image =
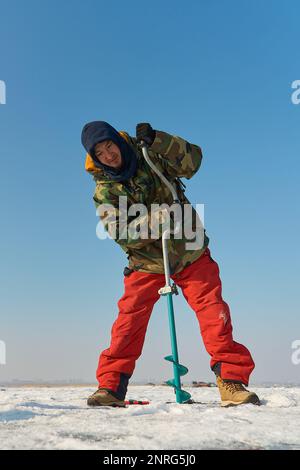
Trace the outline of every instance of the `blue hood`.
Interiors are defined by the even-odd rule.
[[[129,179],[136,173],[137,163],[137,157],[133,149],[119,133],[109,123],[102,121],[94,121],[86,124],[83,128],[81,136],[81,142],[87,152],[93,160],[96,166],[100,168],[113,180],[118,182]],[[121,168],[117,169],[101,163],[95,156],[95,148],[96,144],[106,140],[111,140],[119,147],[122,158],[122,164]]]

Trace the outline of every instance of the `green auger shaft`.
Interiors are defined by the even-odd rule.
[[[188,401],[192,397],[189,393],[181,389],[181,382],[180,377],[184,375],[188,372],[187,368],[179,363],[177,343],[175,323],[173,305],[172,292],[167,294],[168,308],[168,313],[170,334],[171,342],[172,356],[165,357],[165,359],[173,363],[174,379],[167,381],[167,384],[173,386],[175,390],[176,398],[176,403],[183,403]]]

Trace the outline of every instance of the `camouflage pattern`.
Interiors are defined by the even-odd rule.
[[[120,221],[119,196],[127,196],[127,210],[133,204],[142,203],[150,210],[151,204],[161,204],[166,203],[171,205],[173,201],[170,191],[149,166],[143,156],[142,152],[135,139],[124,132],[119,132],[134,149],[138,159],[137,173],[126,182],[113,182],[103,170],[92,165],[86,165],[87,171],[93,175],[96,186],[93,198],[97,209],[101,204],[110,204],[114,206],[117,216],[116,220],[110,219],[109,209],[100,216],[106,230],[111,234],[117,233],[116,241],[126,253],[129,261],[129,268],[138,271],[152,273],[164,273],[162,249],[162,239],[147,238],[147,239],[131,237],[130,233],[124,240]],[[181,203],[190,204],[185,195],[178,177],[184,177],[189,179],[196,173],[200,166],[202,158],[202,153],[200,147],[189,143],[180,137],[171,135],[162,131],[156,131],[156,137],[152,145],[148,149],[149,156],[158,169],[162,172],[175,187]],[[183,235],[181,239],[172,236],[168,243],[170,274],[176,274],[201,256],[209,242],[204,230],[204,240],[197,249],[187,250],[186,243],[193,241],[185,238],[183,229]],[[196,210],[192,207],[192,227],[195,232],[197,214]],[[136,217],[128,216],[127,223],[131,222]]]

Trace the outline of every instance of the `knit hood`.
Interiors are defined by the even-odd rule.
[[[81,138],[82,144],[93,161],[94,166],[101,169],[112,181],[124,181],[131,178],[136,173],[137,163],[137,156],[132,147],[127,143],[126,139],[122,137],[118,131],[105,121],[94,121],[86,124],[83,128]],[[101,163],[95,156],[95,145],[106,140],[112,140],[119,148],[121,153],[122,161],[121,168],[117,169]]]

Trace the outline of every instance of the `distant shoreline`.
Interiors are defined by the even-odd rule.
[[[97,387],[97,383],[83,383],[57,382],[23,382],[19,382],[6,382],[0,383],[0,389],[13,388],[93,388]],[[248,386],[255,387],[269,388],[271,387],[275,388],[286,387],[300,387],[300,383],[270,383],[252,383]],[[133,382],[129,384],[129,387],[135,386],[136,387],[143,387],[147,386],[152,387],[160,387],[158,386],[168,387],[168,385],[163,383],[135,383]],[[193,388],[193,383],[183,383],[182,385],[185,387],[189,387]],[[202,388],[210,388],[209,386],[199,387]]]

